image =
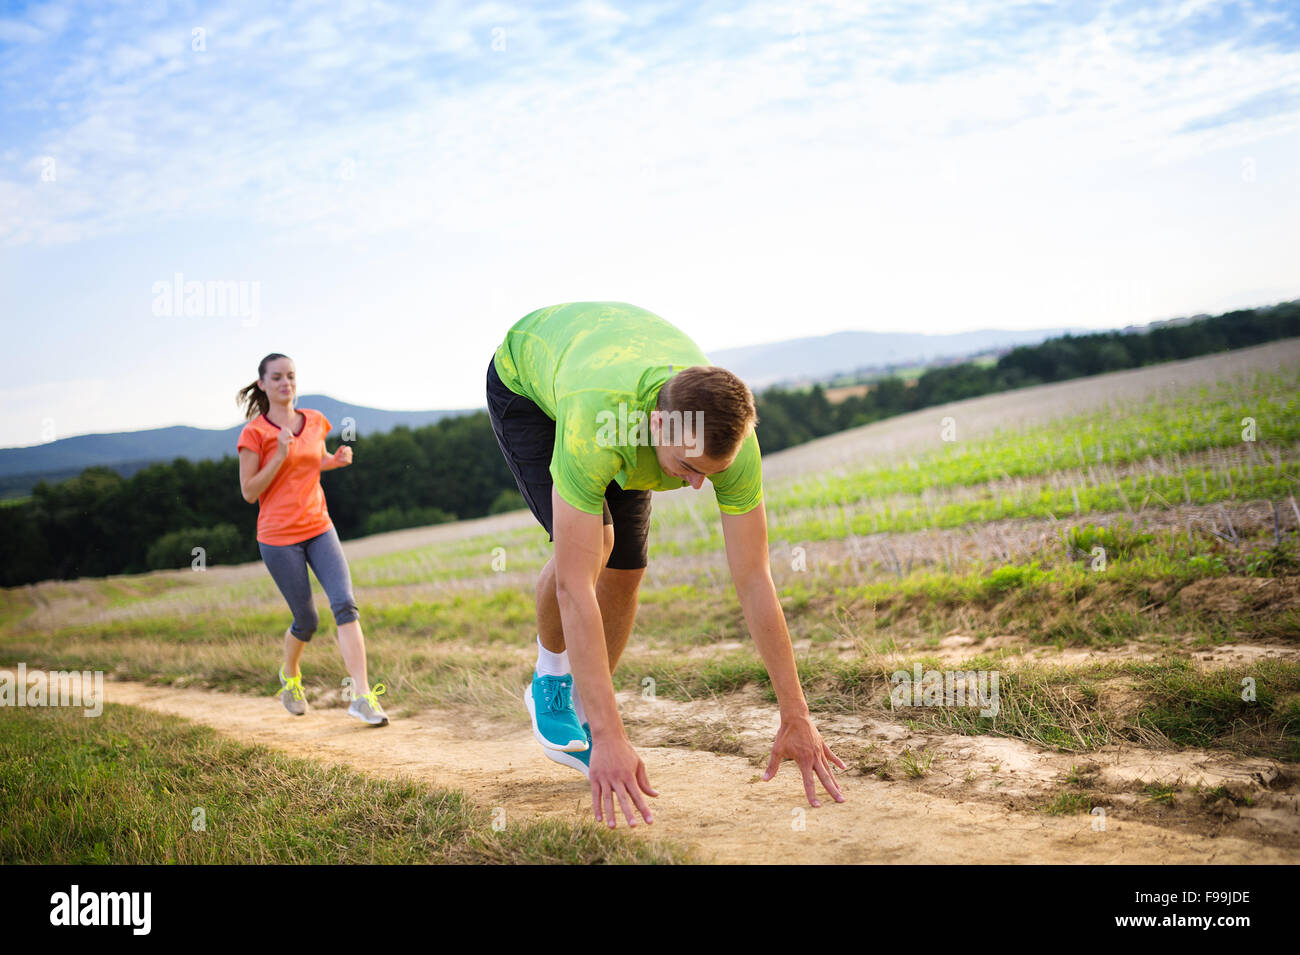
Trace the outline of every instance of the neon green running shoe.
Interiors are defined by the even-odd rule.
[[[301,681],[301,674],[292,678],[286,678],[281,666],[279,673],[279,677],[282,687],[278,694],[287,711],[291,714],[297,716],[305,715],[307,709],[307,704],[303,687]]]

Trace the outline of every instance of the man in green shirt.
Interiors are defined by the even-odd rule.
[[[836,801],[844,801],[830,765],[846,768],[814,728],[797,676],[791,643],[770,572],[756,417],[751,391],[731,373],[712,365],[688,336],[650,311],[620,302],[581,302],[532,311],[509,330],[487,369],[487,401],[494,432],[525,500],[556,546],[537,586],[538,660],[532,686],[524,693],[535,735],[548,758],[582,771],[591,783],[595,818],[615,826],[615,800],[630,825],[636,825],[634,808],[648,824],[653,818],[642,794],[654,796],[644,765],[628,741],[615,701],[611,675],[630,635],[646,563],[651,493],[712,482],[720,511],[728,563],[745,618],[777,694],[782,720],[763,779],[773,778],[784,758],[797,761],[809,803],[818,807],[817,778]]]

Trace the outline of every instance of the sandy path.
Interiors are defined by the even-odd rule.
[[[787,762],[772,783],[758,783],[758,771],[744,758],[670,747],[641,747],[651,783],[659,790],[654,826],[637,828],[642,837],[662,837],[698,847],[701,857],[727,863],[1295,863],[1294,852],[1226,836],[1210,838],[1126,819],[1118,809],[1108,816],[1105,833],[1092,831],[1089,816],[1055,817],[1004,810],[985,803],[961,803],[909,789],[905,784],[849,774],[839,777],[848,802],[839,805],[824,797],[822,809],[807,807],[794,765]],[[362,726],[339,709],[315,709],[302,718],[288,717],[275,697],[259,698],[125,682],[106,683],[107,701],[135,705],[201,722],[243,743],[262,744],[288,753],[387,777],[402,773],[430,784],[462,789],[484,808],[504,807],[507,821],[544,816],[579,821],[590,816],[590,791],[578,773],[545,760],[527,728],[506,731],[478,728],[472,740],[455,739],[446,727],[465,724],[463,718],[430,709],[377,730]],[[795,829],[796,809],[805,809],[803,831]]]

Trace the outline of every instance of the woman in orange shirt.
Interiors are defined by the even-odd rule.
[[[293,623],[285,634],[280,698],[290,714],[303,715],[307,708],[299,666],[300,657],[319,623],[308,576],[309,564],[328,596],[337,626],[340,649],[353,682],[353,698],[348,713],[372,725],[386,725],[388,720],[376,698],[385,691],[382,683],[371,689],[367,677],[365,645],[352,588],[349,568],[327,509],[319,475],[323,471],[350,465],[353,448],[342,444],[332,456],[325,451],[325,439],[332,425],[318,410],[295,409],[296,379],[293,361],[275,352],[261,359],[257,380],[236,394],[248,420],[238,439],[241,491],[246,501],[259,503],[257,538],[263,560],[293,613]]]

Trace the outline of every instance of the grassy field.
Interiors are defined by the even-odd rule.
[[[207,728],[133,708],[109,705],[100,719],[86,719],[67,709],[12,709],[0,716],[0,864],[205,864],[209,863],[336,864],[488,863],[507,864],[667,863],[692,860],[688,852],[658,843],[635,842],[597,826],[499,820],[496,829],[489,813],[470,804],[460,792],[431,789],[413,782],[379,780],[223,740]]]
[[[1173,825],[1238,827],[1242,835],[1300,848],[1300,828],[1292,825],[1300,759],[1300,364],[1209,378],[1136,399],[1117,394],[1046,422],[968,432],[961,405],[947,424],[935,416],[932,441],[870,453],[880,425],[859,430],[862,448],[851,461],[792,471],[776,466],[766,488],[772,566],[811,707],[834,731],[856,774],[968,801],[1001,799],[993,757],[952,779],[936,769],[1004,739],[1070,764],[1022,795],[1039,812],[1071,814],[1114,803]],[[526,721],[517,699],[533,660],[532,584],[550,549],[543,532],[522,516],[478,532],[470,524],[429,543],[384,551],[379,538],[348,545],[375,680],[387,684],[390,712],[403,717],[431,707],[466,707],[485,720]],[[165,573],[14,588],[0,595],[0,662],[61,669],[90,668],[152,684],[272,694],[287,611],[267,574],[255,564],[247,569]],[[773,700],[730,585],[711,493],[656,495],[649,571],[633,638],[616,677],[634,741],[764,759],[767,742],[745,715]],[[965,706],[891,706],[891,674],[917,666],[938,671],[998,671],[1002,704],[994,717]],[[37,734],[57,740],[48,759],[79,753],[94,752],[93,733],[144,734],[143,716],[118,712],[98,731],[0,714],[5,763],[32,758]],[[305,684],[318,706],[341,705],[342,666],[325,612],[304,664]],[[355,798],[391,806],[391,835],[411,818],[434,818],[430,798],[410,789],[356,792]],[[1118,747],[1165,753],[1175,768],[1158,782],[1142,781],[1140,766],[1088,769]],[[628,851],[575,833],[536,837],[541,852],[571,859]],[[27,794],[9,768],[0,795],[9,805],[30,804],[84,778],[47,762],[45,789]],[[257,818],[247,818],[247,838],[223,851],[281,859]],[[1212,757],[1245,781],[1211,785],[1181,772]],[[216,741],[179,743],[185,730],[168,726],[163,756],[183,768],[187,747],[215,751]],[[205,851],[181,832],[178,842],[137,847],[133,860]],[[659,698],[681,703],[669,720],[633,705],[650,679]],[[503,843],[466,835],[432,853],[492,853]],[[38,843],[5,832],[4,857],[34,859]],[[317,784],[307,767],[286,767],[304,793]],[[480,833],[461,806],[457,833]],[[217,789],[248,785],[241,772],[231,772]],[[74,840],[81,858],[95,849],[88,837]],[[1276,803],[1284,809],[1254,818],[1251,812]],[[391,859],[416,850],[394,843]]]

